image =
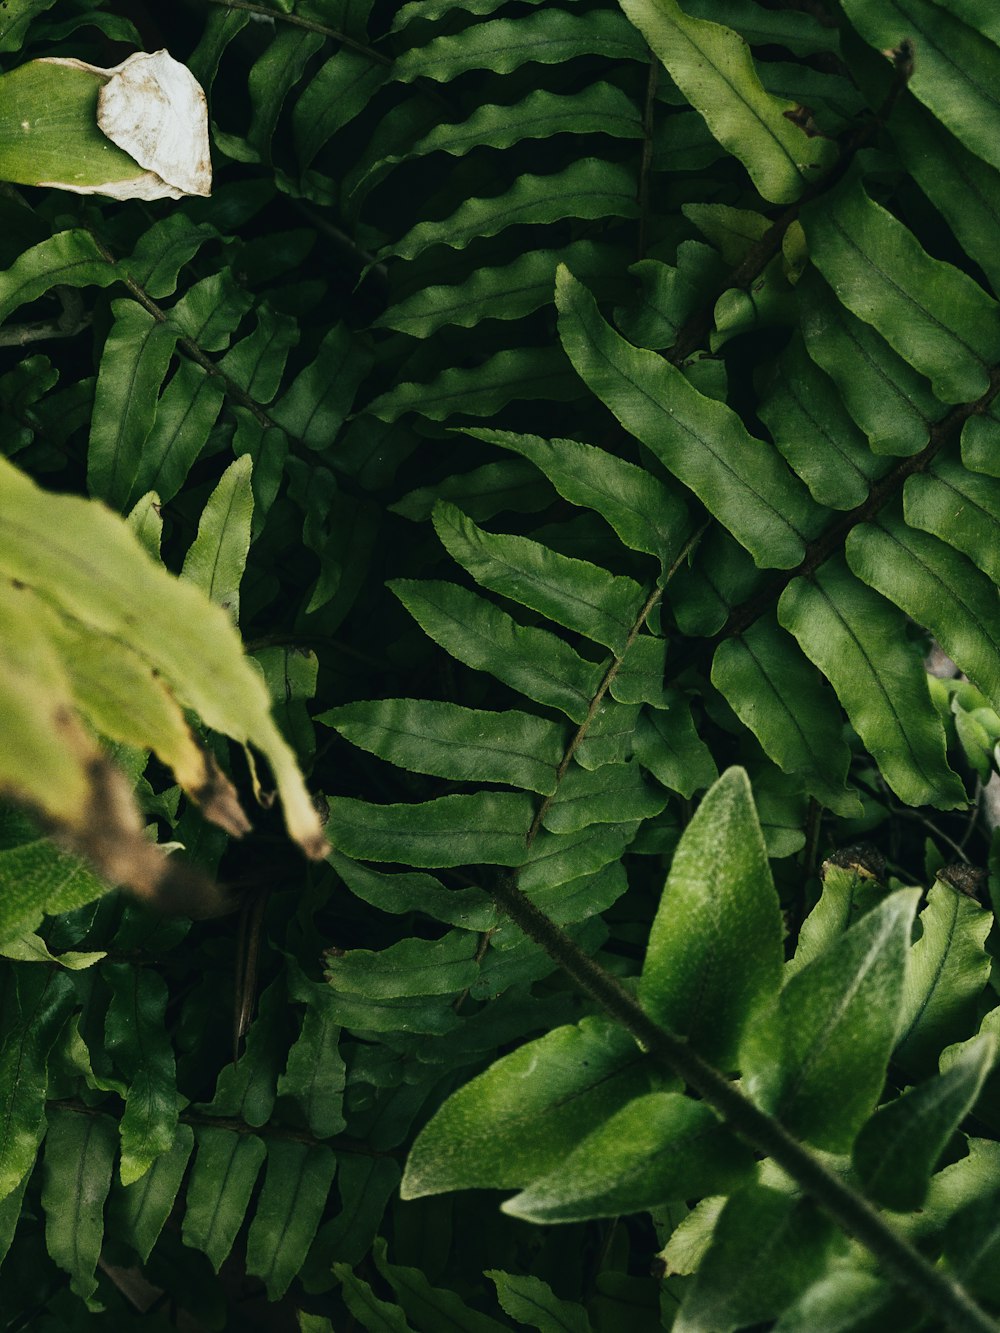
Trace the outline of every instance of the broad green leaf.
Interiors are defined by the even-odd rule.
[[[559,64],[580,55],[599,54],[606,60],[645,60],[644,42],[615,10],[597,10],[581,16],[548,7],[545,11],[514,19],[503,18],[471,26],[455,35],[439,37],[422,46],[412,48],[398,57],[394,70],[394,78],[407,82],[423,77],[443,83],[468,70],[486,69],[496,74],[509,74],[527,62]]]
[[[271,158],[271,140],[286,97],[302,75],[309,60],[323,45],[322,34],[295,27],[282,27],[277,30],[261,56],[256,60],[249,73],[248,88],[252,109],[251,121],[247,135],[249,150],[245,155],[249,160],[269,162]]]
[[[967,555],[995,584],[1000,582],[1000,481],[973,469],[967,457],[965,467],[957,459],[938,458],[926,472],[908,477],[904,487],[904,514],[908,525],[931,533]],[[963,432],[963,454],[967,436]]]
[[[277,1083],[277,1095],[292,1097],[297,1101],[313,1134],[318,1138],[329,1138],[343,1130],[346,1123],[342,1115],[346,1067],[338,1048],[340,1030],[332,1015],[333,997],[328,986],[310,981],[301,973],[293,972],[291,998],[306,1005],[300,1033],[289,1050],[286,1068]]]
[[[945,1045],[969,1035],[976,1028],[975,1009],[990,970],[990,961],[983,945],[992,923],[992,916],[975,901],[939,880],[932,887],[919,920],[923,932],[911,949],[903,993],[902,1012],[895,1057],[906,1068],[922,1072],[934,1069],[938,1053]]]
[[[142,1178],[127,1186],[113,1186],[109,1211],[109,1229],[129,1243],[145,1264],[175,1203],[194,1143],[194,1133],[190,1125],[178,1124],[175,1129],[173,1142],[169,1150],[159,1156]]]
[[[451,285],[433,285],[422,287],[391,306],[374,321],[374,327],[392,328],[423,339],[446,325],[472,327],[487,319],[516,320],[552,302],[556,268],[564,262],[583,280],[596,284],[617,270],[618,252],[609,245],[583,239],[559,250],[531,250],[502,266],[477,268],[462,282]]]
[[[246,1272],[263,1280],[270,1302],[279,1300],[302,1265],[316,1232],[328,1196],[336,1165],[334,1153],[325,1145],[271,1139],[267,1150],[268,1164],[263,1187],[247,1240]]]
[[[56,0],[9,0],[0,19],[0,51],[7,52],[17,51],[21,48],[27,35],[30,24],[39,14],[52,7]]]
[[[837,864],[832,859],[824,862],[821,871],[822,889],[819,900],[802,923],[794,955],[785,965],[786,981],[830,947],[850,926],[855,891],[859,885],[871,879],[859,865],[847,866]]]
[[[609,691],[614,700],[624,705],[648,703],[655,709],[668,709],[671,696],[665,685],[668,644],[666,639],[647,634],[639,634],[632,640],[620,662],[619,670],[610,678]]]
[[[988,389],[990,367],[1000,360],[1000,308],[973,279],[951,265],[930,256],[907,227],[868,197],[860,183],[847,184],[802,212],[810,256],[844,305],[860,318],[874,327],[907,362],[930,379],[935,393],[946,404],[978,399]]]
[[[667,802],[666,794],[644,781],[639,763],[629,762],[621,765],[608,764],[590,772],[574,764],[568,769],[542,820],[544,828],[555,834],[572,834],[594,824],[618,824],[651,818],[661,813]]]
[[[871,451],[868,442],[850,416],[833,382],[809,357],[800,339],[794,339],[777,363],[772,382],[756,410],[790,467],[803,479],[816,502],[838,509],[850,509],[867,499],[872,482],[889,470],[890,460]]]
[[[790,203],[816,181],[837,156],[834,145],[820,137],[808,137],[787,113],[796,111],[795,103],[771,96],[762,87],[746,43],[737,33],[719,24],[688,16],[674,0],[621,0],[625,15],[637,26],[686,98],[704,117],[714,137],[745,165],[757,189],[765,199],[775,203]]]
[[[1000,51],[995,43],[964,21],[953,5],[944,6],[925,0],[894,0],[890,6],[873,6],[862,0],[845,0],[844,10],[848,18],[870,45],[881,51],[898,47],[905,38],[913,42],[915,49],[912,72],[907,79],[907,87],[924,105],[979,157],[1000,167],[997,137],[1000,132],[1000,114],[993,91],[1000,80]]]
[[[375,1296],[369,1284],[356,1276],[347,1264],[334,1263],[332,1269],[340,1284],[341,1295],[351,1315],[367,1333],[412,1333],[412,1329],[400,1307],[381,1300]],[[309,1333],[308,1329],[303,1329],[303,1333]]]
[[[644,259],[631,266],[629,271],[639,282],[639,292],[632,304],[615,309],[615,320],[620,332],[634,345],[652,349],[665,348],[672,345],[685,322],[694,315],[704,300],[704,291],[714,289],[724,276],[724,269],[719,255],[710,247],[694,240],[685,240],[677,247],[676,266],[667,265],[658,260]],[[567,256],[564,263],[579,280],[586,281],[587,275]],[[701,125],[701,118],[691,112],[694,119]],[[669,123],[673,127],[677,117],[671,117]]]
[[[495,1284],[499,1301],[505,1312],[519,1324],[540,1330],[540,1333],[591,1333],[591,1325],[585,1309],[579,1304],[557,1298],[547,1283],[536,1277],[508,1273],[497,1270],[488,1270],[485,1274]]]
[[[628,547],[656,556],[666,565],[674,558],[690,532],[690,522],[682,502],[651,473],[594,446],[564,439],[546,440],[534,436],[502,431],[467,429],[463,433],[525,456],[537,465],[565,499],[600,513]]]
[[[857,817],[861,808],[856,796],[844,788],[851,754],[842,734],[841,716],[835,701],[807,659],[796,651],[788,636],[769,618],[761,618],[739,636],[721,641],[712,661],[712,682],[748,728],[755,734],[765,752],[783,771],[800,779],[808,792],[828,808],[845,817]]]
[[[344,797],[330,798],[327,831],[337,849],[356,859],[393,862],[420,867],[450,866],[468,864],[520,865],[526,855],[526,836],[532,820],[533,802],[527,794],[483,791],[474,794],[445,796],[418,804],[379,805]]]
[[[996,1056],[996,1041],[991,1033],[973,1039],[946,1071],[904,1092],[898,1099],[881,1106],[861,1130],[852,1149],[853,1166],[866,1192],[879,1204],[900,1211],[913,1211],[923,1204],[931,1174],[954,1131],[975,1102]]]
[[[0,1266],[7,1256],[20,1220],[24,1214],[24,1196],[31,1174],[30,1170],[25,1175],[19,1185],[0,1202]]]
[[[78,857],[60,849],[48,839],[32,839],[0,851],[0,939],[7,940],[32,931],[40,924],[44,915],[71,911],[106,894],[109,887]]]
[[[810,357],[833,379],[852,418],[866,434],[875,453],[908,456],[922,450],[929,441],[930,423],[945,415],[947,408],[934,397],[926,379],[897,354],[877,331],[845,307],[815,269],[808,268],[797,285],[802,330]]]
[[[946,653],[995,706],[1000,706],[1000,607],[994,582],[966,557],[933,535],[915,530],[899,518],[883,511],[876,523],[860,524],[851,530],[844,549],[852,571],[933,634]]]
[[[516,709],[499,713],[469,709],[451,703],[406,699],[390,699],[344,705],[319,715],[316,720],[334,728],[353,743],[403,768],[460,780],[502,783],[548,795],[556,791],[556,770],[562,758],[567,739],[562,726]]]
[[[505,349],[474,366],[448,367],[426,384],[404,380],[368,404],[366,410],[381,420],[393,423],[406,412],[413,411],[432,420],[444,420],[459,414],[477,417],[492,417],[511,401],[540,399],[552,401],[571,400],[579,396],[579,384],[559,347]]]
[[[552,489],[527,460],[505,459],[461,473],[452,473],[434,484],[417,488],[389,507],[391,511],[417,522],[429,520],[438,499],[455,502],[467,516],[478,522],[485,522],[501,511],[538,512],[552,503]]]
[[[335,133],[361,112],[386,80],[385,66],[377,64],[367,55],[342,46],[311,78],[296,102],[292,117],[293,133],[297,156],[302,170],[307,170],[318,153]]]
[[[701,395],[676,368],[655,353],[632,346],[612,330],[601,317],[592,295],[562,268],[556,280],[560,334],[566,351],[581,377],[627,429],[647,446],[674,475],[694,492],[762,567],[790,568],[802,560],[806,542],[816,528],[819,513],[803,487],[773,448],[750,436],[736,414],[724,404]]]
[[[146,490],[155,490],[165,504],[172,499],[180,489],[197,457],[205,445],[222,408],[224,391],[218,377],[211,376],[196,362],[183,360],[163,392],[156,407],[156,415],[140,456],[131,491],[132,498]]]
[[[45,1110],[49,1052],[70,1010],[73,1000],[72,986],[63,972],[23,967],[7,973],[3,1005],[3,1030],[0,1039],[0,1200],[11,1194],[31,1170],[45,1130]]]
[[[75,287],[95,286],[106,287],[118,280],[121,275],[116,265],[108,258],[88,231],[76,229],[60,232],[21,253],[13,263],[0,274],[0,322],[20,306],[34,301],[57,285]]]
[[[967,801],[960,779],[946,766],[944,728],[930,700],[922,662],[906,643],[905,622],[900,611],[859,581],[838,557],[828,561],[811,577],[792,580],[778,603],[778,622],[795,636],[804,653],[828,677],[860,738],[896,794],[907,804],[932,804],[944,809],[962,808]]]
[[[93,1310],[101,1309],[92,1299],[97,1287],[96,1265],[101,1252],[104,1230],[103,1209],[111,1181],[117,1138],[113,1119],[104,1115],[75,1113],[67,1110],[51,1110],[45,1145],[41,1200],[45,1221],[46,1246],[51,1259],[70,1276],[70,1289]]]
[[[758,1185],[745,1187],[728,1201],[716,1225],[711,1244],[673,1322],[674,1333],[728,1333],[774,1318],[823,1274],[836,1234],[830,1222],[806,1198],[798,1198]]]
[[[431,246],[442,245],[455,250],[463,249],[476,239],[494,236],[509,226],[552,223],[565,218],[592,219],[611,217],[633,218],[637,216],[635,174],[624,165],[593,158],[584,158],[551,175],[523,175],[505,192],[496,197],[468,199],[449,217],[442,221],[420,221],[398,241],[379,252],[379,258],[414,259]]]
[[[326,844],[291,750],[273,722],[265,684],[244,659],[240,641],[224,612],[206,602],[202,594],[152,561],[124,521],[82,498],[44,493],[8,463],[0,462],[0,567],[7,576],[30,584],[67,614],[100,632],[122,638],[159,671],[183,705],[198,711],[206,725],[259,748],[268,761],[283,801],[288,830],[312,855],[325,854]],[[102,554],[98,563],[89,555],[96,550]]]
[[[590,702],[598,690],[604,672],[600,665],[584,659],[559,637],[543,629],[519,625],[510,615],[468,589],[442,581],[419,581],[396,579],[388,585],[423,629],[437,643],[458,660],[479,671],[486,671],[532,700],[556,708],[578,724],[586,718]]]
[[[160,558],[163,527],[161,505],[161,497],[151,489],[139,498],[126,517],[129,525],[149,554],[155,558]]]
[[[575,761],[587,770],[594,770],[604,765],[624,763],[632,752],[634,735],[643,711],[639,704],[620,704],[608,693],[600,701],[589,718],[587,727],[574,752]]]
[[[196,1130],[197,1151],[186,1189],[186,1207],[182,1227],[183,1243],[206,1253],[216,1273],[230,1252],[247,1210],[251,1194],[266,1153],[264,1142],[257,1135],[237,1133],[228,1129],[198,1126]]]
[[[639,828],[639,823],[598,823],[589,825],[574,834],[555,834],[543,829],[535,839],[520,872],[519,883],[522,890],[532,896],[578,879],[583,875],[595,873],[621,857]]]
[[[130,257],[120,261],[120,268],[151,297],[158,301],[173,294],[177,288],[180,271],[208,241],[218,238],[218,230],[208,222],[195,223],[181,211],[172,211],[159,218],[140,236]]]
[[[807,965],[793,975],[769,1011],[759,1017],[743,1037],[742,1060],[749,1092],[763,1109],[778,1117],[790,1132],[819,1147],[836,1152],[846,1151],[873,1109],[883,1085],[887,1063],[903,1019],[909,937],[919,891],[915,889],[894,892]]]
[[[697,1197],[733,1190],[754,1174],[754,1159],[751,1151],[725,1129],[707,1105],[677,1093],[654,1092],[631,1100],[575,1146],[551,1172],[532,1181],[527,1189],[501,1205],[504,1212],[538,1223],[571,1222],[652,1210],[671,1199]]]
[[[641,1003],[653,1019],[684,1038],[708,1059],[731,1068],[744,1029],[780,986],[782,920],[746,771],[731,768],[707,792],[677,847],[651,933],[639,989]]]
[[[410,0],[400,8],[395,17],[390,31],[394,33],[398,32],[415,19],[427,20],[437,20],[454,9],[459,9],[470,14],[482,15],[494,12],[504,4],[506,0],[456,0],[426,0]],[[543,4],[544,0],[523,0],[527,4]]]
[[[385,1281],[389,1283],[408,1318],[420,1329],[448,1329],[450,1333],[504,1333],[506,1326],[472,1308],[462,1297],[452,1290],[433,1286],[419,1269],[388,1263],[385,1240],[380,1237],[375,1243],[372,1251],[376,1266]]]
[[[971,1293],[978,1298],[995,1304],[1000,1294],[998,1258],[1000,1254],[1000,1192],[977,1199],[958,1211],[949,1219],[944,1239],[944,1254],[949,1269],[955,1273]]]
[[[709,787],[718,777],[718,770],[708,747],[698,736],[688,700],[677,691],[667,693],[668,707],[666,712],[642,710],[633,738],[634,755],[641,765],[666,787],[689,799],[700,789]]]
[[[479,145],[502,150],[525,140],[547,138],[557,134],[605,134],[618,138],[642,138],[642,126],[638,111],[632,100],[611,83],[595,82],[575,93],[560,95],[541,89],[535,89],[513,105],[480,104],[465,121],[440,123],[415,143],[404,156],[391,157],[376,164],[376,170],[390,164],[438,152],[460,157]]]
[[[456,995],[472,984],[477,977],[479,940],[474,932],[455,929],[436,940],[409,938],[378,951],[357,948],[326,957],[326,979],[337,993],[349,992],[376,999],[397,999],[433,995]]]
[[[523,537],[487,533],[455,507],[441,500],[432,514],[436,532],[449,553],[482,585],[608,647],[620,657],[645,601],[643,589],[631,578],[613,575],[594,564],[558,554],[540,543]]]
[[[181,576],[191,582],[232,616],[235,623],[239,622],[239,591],[250,545],[253,498],[251,483],[252,464],[249,455],[243,455],[229,465],[210,496],[200,517],[197,535],[186,554]]]
[[[300,372],[290,387],[275,404],[271,414],[289,433],[310,448],[316,450],[329,448],[350,411],[358,385],[371,367],[371,354],[345,325],[337,322],[325,335],[314,360]]]
[[[873,1333],[877,1329],[904,1326],[913,1311],[904,1309],[899,1323],[893,1322],[897,1312],[892,1306],[900,1299],[899,1294],[884,1280],[862,1267],[845,1262],[831,1265],[826,1274],[813,1282],[785,1310],[774,1326],[775,1333],[813,1333],[820,1328],[835,1333],[848,1333],[851,1329],[861,1333]]]
[[[169,310],[168,317],[170,323],[203,351],[224,351],[229,345],[231,336],[253,304],[253,296],[237,285],[230,269],[226,268],[205,278],[189,287],[182,298]]]
[[[61,966],[73,971],[82,970],[92,966],[106,956],[105,951],[81,952],[69,950],[57,955],[50,952],[41,936],[31,933],[26,933],[0,943],[0,956],[21,962],[36,962]]]
[[[988,168],[981,155],[974,154],[913,98],[898,100],[893,109],[890,125],[892,138],[909,173],[943,216],[968,255],[982,268],[995,292],[1000,289],[1000,269],[992,239],[1000,222],[1000,173]]]
[[[721,204],[701,204],[695,203],[682,206],[683,214],[697,227],[702,234],[719,252],[727,265],[733,266],[742,262],[755,245],[763,238],[770,226],[769,219],[763,214],[753,210],[736,208]]]
[[[398,914],[420,911],[437,920],[469,930],[486,931],[497,923],[496,909],[483,890],[475,888],[460,889],[446,888],[432,876],[415,872],[387,874],[373,870],[335,851],[330,853],[328,859],[354,895],[383,911]]]
[[[278,390],[288,355],[299,339],[298,322],[288,314],[273,311],[266,303],[257,307],[257,327],[253,332],[236,343],[218,363],[220,371],[260,404],[270,403]]]
[[[557,1167],[568,1152],[622,1106],[650,1089],[651,1072],[632,1038],[607,1018],[593,1017],[556,1030],[495,1061],[487,1071],[452,1095],[419,1134],[409,1156],[400,1192],[405,1199],[463,1188],[520,1188]]]
[[[158,393],[173,354],[178,334],[170,325],[159,321],[133,299],[111,302],[115,321],[105,343],[97,384],[88,451],[88,486],[90,493],[115,508],[124,508],[132,491],[146,439],[152,429]]]
[[[120,1125],[121,1145],[120,1176],[123,1185],[131,1185],[140,1179],[160,1155],[170,1150],[174,1143],[178,1112],[175,1061],[164,1020],[168,996],[166,984],[157,972],[122,962],[106,962],[101,972],[111,987],[112,995],[105,1026],[105,1045],[128,1084],[125,1112]]]

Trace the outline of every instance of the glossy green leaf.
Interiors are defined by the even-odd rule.
[[[897,890],[812,961],[792,976],[770,1010],[749,1029],[743,1041],[742,1064],[750,1093],[762,1108],[777,1116],[791,1133],[830,1151],[846,1151],[873,1109],[883,1085],[888,1060],[903,1021],[909,938],[919,890]]]
[[[758,1185],[746,1187],[728,1201],[714,1230],[712,1242],[673,1322],[675,1333],[726,1333],[772,1319],[822,1275],[835,1235],[831,1224],[810,1201]]]
[[[374,326],[395,329],[419,338],[426,337],[447,325],[472,327],[487,319],[516,320],[552,302],[556,268],[564,262],[583,280],[596,283],[614,271],[617,252],[610,246],[582,239],[560,250],[530,250],[508,263],[494,267],[475,268],[464,281],[451,285],[435,284],[421,288],[393,304],[374,321]]]
[[[992,92],[1000,78],[1000,54],[995,43],[964,21],[953,9],[923,0],[894,0],[890,7],[871,6],[862,0],[845,0],[844,9],[850,21],[870,44],[880,51],[897,47],[905,39],[911,39],[918,53],[906,85],[919,100],[978,156],[1000,167],[997,138],[1000,127],[1000,112]]]
[[[942,648],[994,705],[1000,705],[1000,608],[994,583],[965,556],[931,534],[914,530],[899,518],[883,512],[877,523],[857,525],[850,534],[844,547],[851,571],[932,632]]]
[[[497,1270],[488,1270],[485,1275],[493,1281],[501,1306],[510,1317],[522,1325],[537,1329],[542,1333],[591,1333],[591,1325],[585,1309],[577,1303],[560,1299],[546,1282],[537,1277],[507,1273]]]
[[[213,225],[205,223],[196,223],[179,211],[173,211],[159,218],[142,233],[130,257],[121,261],[121,269],[152,298],[159,300],[174,293],[177,288],[180,272],[209,240],[216,239],[219,233]]]
[[[422,912],[437,920],[469,930],[487,930],[496,923],[496,909],[483,890],[475,888],[462,889],[446,888],[432,876],[416,872],[386,874],[362,865],[337,852],[331,852],[328,858],[352,893],[383,911],[400,914],[416,911]]]
[[[620,858],[638,830],[638,823],[590,824],[575,834],[555,834],[543,829],[535,839],[520,872],[519,883],[521,890],[532,896],[541,890],[550,890],[596,872]]]
[[[151,429],[144,444],[131,490],[132,497],[148,489],[155,490],[163,502],[169,501],[177,493],[206,442],[222,408],[225,393],[218,380],[193,361],[182,361],[160,397]]]
[[[909,804],[933,804],[946,810],[966,805],[966,796],[960,781],[946,765],[943,726],[929,698],[922,662],[906,642],[903,615],[857,579],[838,558],[827,562],[812,577],[795,579],[784,591],[778,605],[778,622],[794,635],[803,651],[831,682],[856,731],[898,797]]]
[[[330,138],[360,113],[385,81],[385,69],[367,57],[344,46],[329,59],[312,77],[295,104],[292,121],[295,144],[300,165],[305,171]]]
[[[876,330],[843,306],[815,268],[805,271],[797,286],[803,334],[810,357],[833,379],[852,418],[867,435],[874,453],[910,456],[925,447],[929,440],[930,424],[944,415],[947,407],[935,398],[926,379],[895,352]]]
[[[183,1243],[206,1253],[216,1273],[230,1252],[247,1210],[251,1194],[266,1153],[264,1142],[257,1135],[237,1133],[228,1129],[198,1126],[196,1130],[197,1152],[186,1190],[187,1203],[182,1226]]]
[[[164,1024],[168,996],[166,984],[157,972],[121,962],[106,963],[101,971],[113,991],[105,1026],[105,1045],[128,1084],[125,1112],[120,1125],[121,1143],[120,1177],[123,1185],[131,1185],[140,1179],[160,1155],[170,1150],[174,1144],[178,1112],[174,1055]]]
[[[454,1291],[432,1285],[421,1271],[411,1267],[390,1263],[387,1258],[385,1241],[379,1238],[372,1247],[377,1270],[391,1287],[408,1318],[420,1328],[446,1328],[457,1333],[502,1333],[506,1326],[474,1309]]]
[[[441,221],[424,221],[417,224],[398,241],[381,251],[378,258],[414,259],[431,246],[441,245],[461,251],[475,239],[494,236],[509,226],[551,223],[565,218],[592,219],[611,217],[633,218],[637,215],[634,174],[626,166],[584,157],[554,175],[523,175],[504,193],[497,197],[468,199],[449,217]]]
[[[0,320],[4,320],[16,309],[37,299],[57,285],[75,287],[98,286],[106,288],[121,277],[116,265],[105,256],[90,233],[80,228],[60,232],[21,253],[13,263],[0,274]]]
[[[149,1169],[140,1179],[124,1187],[113,1187],[109,1209],[109,1228],[128,1242],[145,1264],[174,1206],[194,1143],[194,1133],[190,1125],[178,1124],[171,1147],[157,1158]]]
[[[229,346],[231,337],[253,304],[252,296],[237,285],[230,269],[226,268],[190,286],[170,310],[168,316],[169,322],[203,351],[224,351]]]
[[[832,859],[824,862],[821,871],[822,888],[819,900],[802,923],[793,957],[785,965],[786,980],[823,953],[845,932],[850,924],[855,892],[860,884],[871,880],[859,865],[845,866],[835,863]]]
[[[935,394],[947,404],[977,399],[988,388],[990,367],[1000,359],[1000,309],[966,273],[927,254],[909,229],[871,199],[858,183],[839,188],[836,193],[804,211],[803,218],[811,258],[847,308],[875,328],[906,361],[931,380]]]
[[[474,794],[445,796],[418,804],[377,805],[345,797],[332,798],[329,803],[329,820],[325,828],[337,849],[357,859],[395,862],[421,867],[490,863],[498,865],[520,865],[526,854],[526,838],[534,806],[528,794],[482,791]]]
[[[939,880],[929,891],[927,904],[919,917],[922,933],[910,951],[896,1055],[905,1068],[923,1072],[934,1068],[935,1054],[946,1044],[971,1034],[975,1027],[975,1006],[991,966],[983,945],[992,923],[992,916],[974,900]]]
[[[1000,481],[964,466],[954,459],[938,458],[927,472],[907,478],[904,489],[904,514],[908,525],[931,533],[963,552],[996,584],[1000,579]]]
[[[834,145],[820,138],[810,138],[789,116],[796,104],[769,95],[761,84],[745,41],[736,33],[718,23],[688,16],[674,0],[623,0],[624,13],[638,27],[657,56],[662,60],[678,87],[705,119],[714,137],[745,165],[759,193],[774,204],[794,201],[836,158]]]
[[[559,347],[505,349],[472,367],[448,367],[427,384],[403,381],[369,404],[367,410],[379,419],[392,422],[411,410],[432,420],[443,420],[458,414],[479,417],[492,417],[510,402],[516,400],[570,400],[578,396],[578,384]]]
[[[581,377],[632,434],[642,441],[678,478],[696,494],[763,567],[791,568],[801,560],[818,513],[803,487],[772,448],[751,437],[736,414],[724,404],[700,395],[679,370],[652,352],[636,348],[617,335],[602,319],[592,296],[564,269],[557,278],[557,303],[560,314],[560,333],[566,351]]]
[[[286,1068],[277,1081],[277,1095],[293,1097],[302,1110],[310,1130],[318,1139],[330,1138],[344,1129],[343,1102],[345,1079],[345,1066],[338,1047],[340,1029],[333,1015],[333,997],[327,985],[310,981],[299,973],[294,973],[290,997],[306,1006],[299,1034],[290,1048]]]
[[[253,332],[233,345],[219,363],[220,371],[259,403],[269,404],[277,392],[289,353],[299,340],[299,332],[296,321],[289,315],[273,311],[266,303],[257,307],[257,327]]]
[[[206,596],[226,610],[237,624],[239,619],[239,591],[250,546],[253,497],[251,484],[252,462],[247,454],[230,464],[209,497],[200,517],[197,535],[187,552],[181,575],[204,592]]]
[[[487,69],[497,74],[511,73],[527,61],[558,65],[576,56],[597,53],[607,59],[644,61],[645,50],[641,39],[615,10],[593,11],[583,16],[549,8],[519,19],[503,18],[471,26],[454,35],[435,38],[425,45],[412,48],[398,59],[394,73],[396,78],[407,82],[422,77],[445,83],[465,71]]]
[[[777,363],[775,376],[757,410],[790,467],[804,480],[816,502],[838,509],[850,509],[867,499],[872,482],[889,470],[889,459],[872,453],[862,432],[851,418],[833,382],[812,362],[800,340],[794,340]]]
[[[326,958],[326,979],[337,993],[349,992],[376,999],[399,999],[429,995],[456,995],[474,982],[478,971],[478,940],[473,932],[455,929],[435,941],[415,938],[404,939],[382,951],[350,950]]]
[[[651,1210],[673,1198],[697,1197],[733,1190],[754,1173],[753,1154],[724,1128],[707,1105],[674,1092],[655,1092],[633,1099],[582,1140],[550,1173],[532,1181],[529,1187],[503,1204],[503,1211],[534,1222],[570,1222]]]
[[[344,1302],[352,1316],[367,1333],[412,1333],[412,1329],[400,1307],[382,1300],[375,1296],[369,1284],[356,1276],[347,1264],[334,1263],[333,1271],[341,1285],[341,1291]]]
[[[616,576],[588,562],[562,556],[539,543],[523,537],[491,534],[481,529],[454,506],[442,501],[434,508],[434,527],[447,550],[482,586],[529,607],[599,643],[605,644],[620,656],[645,600],[642,588],[629,577]]]
[[[486,671],[534,701],[554,707],[579,724],[587,715],[589,704],[599,687],[603,673],[601,666],[583,658],[563,640],[548,631],[518,624],[511,616],[477,594],[458,585],[440,581],[419,581],[396,579],[388,585],[427,634],[461,662],[480,671]]]
[[[105,344],[97,385],[88,453],[88,486],[91,494],[121,509],[131,494],[145,443],[152,427],[159,388],[166,374],[178,335],[168,324],[160,322],[135,301],[123,300],[111,303],[115,321]]]
[[[264,1183],[247,1239],[246,1272],[263,1280],[270,1301],[279,1300],[300,1268],[315,1234],[328,1196],[336,1165],[334,1153],[324,1144],[311,1145],[272,1138],[267,1147],[268,1162]]]
[[[485,1072],[451,1096],[417,1137],[409,1156],[401,1188],[404,1199],[464,1188],[507,1188],[523,1186],[558,1166],[568,1152],[624,1104],[649,1090],[651,1074],[632,1038],[606,1018],[584,1018],[578,1025],[560,1028],[499,1059]]]
[[[852,1163],[867,1193],[879,1204],[904,1212],[921,1207],[935,1165],[956,1128],[974,1104],[996,1056],[996,1042],[991,1033],[975,1039],[943,1073],[904,1092],[901,1097],[880,1107],[859,1133],[852,1150]]]
[[[92,1300],[97,1287],[96,1265],[101,1251],[104,1232],[103,1209],[110,1185],[117,1140],[114,1123],[109,1116],[80,1114],[65,1110],[53,1110],[51,1114],[45,1143],[41,1200],[45,1218],[45,1234],[48,1253],[55,1263],[70,1275],[70,1289],[92,1309],[99,1309]]]
[[[450,474],[434,484],[417,488],[390,507],[392,511],[419,523],[429,519],[439,498],[452,501],[469,517],[483,523],[502,511],[536,512],[545,508],[553,501],[551,488],[527,460],[506,459],[486,464],[467,472]]]
[[[48,839],[34,838],[0,851],[0,938],[10,939],[35,929],[41,922],[44,915],[70,911],[105,895],[109,888],[80,858],[58,848]]]
[[[72,1006],[73,989],[65,974],[41,968],[21,968],[6,977],[3,1007],[3,1030],[0,1039],[0,1199],[7,1198],[30,1172],[45,1131],[45,1108],[49,1052]]]
[[[604,518],[628,547],[651,554],[668,564],[690,532],[689,520],[681,501],[651,473],[594,446],[571,440],[544,440],[538,437],[491,430],[466,430],[467,435],[518,453],[534,462],[564,498],[577,505],[592,509]]]
[[[677,847],[651,933],[639,990],[640,1001],[653,1019],[689,1041],[702,1055],[727,1068],[733,1064],[742,1032],[780,985],[782,922],[746,771],[734,768],[725,772],[703,799]]]
[[[633,739],[633,751],[640,764],[666,787],[689,799],[700,789],[709,787],[718,777],[718,770],[708,747],[698,736],[688,700],[676,692],[668,692],[668,712],[663,713],[644,710],[640,715]]]
[[[778,625],[763,617],[738,636],[721,641],[713,659],[712,682],[748,728],[755,734],[765,752],[783,771],[800,779],[808,792],[827,807],[848,818],[860,813],[858,798],[844,788],[851,754],[843,737],[839,709],[812,666],[796,649]]]
[[[666,794],[644,781],[639,763],[630,762],[620,765],[605,765],[591,772],[574,765],[569,768],[543,818],[543,827],[556,834],[575,833],[593,824],[628,822],[651,818],[662,812],[666,804]]]
[[[359,383],[370,368],[372,357],[344,325],[336,324],[326,334],[314,360],[300,372],[286,393],[274,404],[272,417],[291,434],[313,450],[330,447],[349,411]]]
[[[391,699],[349,704],[320,715],[317,720],[332,727],[356,745],[404,768],[448,778],[506,784],[550,795],[556,790],[556,770],[563,756],[567,738],[562,726],[514,709],[501,713],[463,708],[456,704],[425,700]]]

